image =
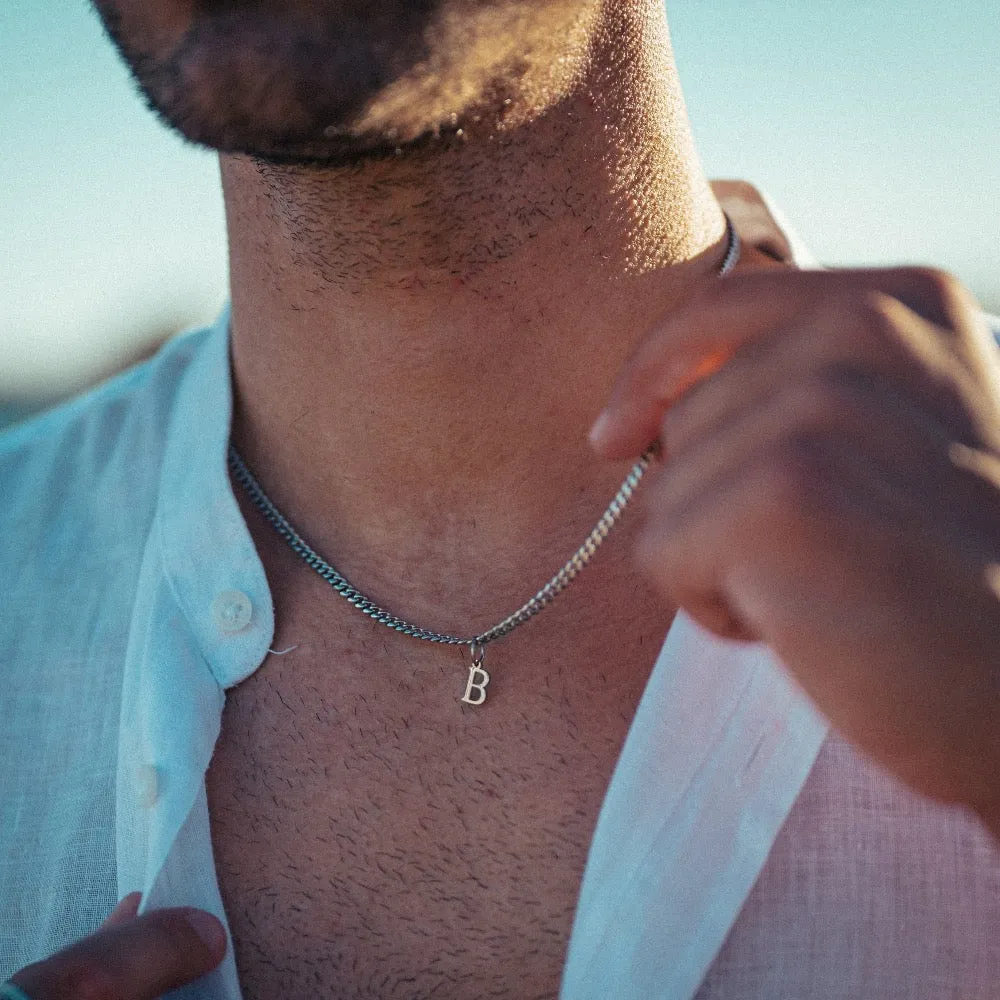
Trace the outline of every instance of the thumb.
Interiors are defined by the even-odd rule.
[[[106,926],[48,958],[22,969],[9,980],[35,1000],[153,1000],[176,988],[194,981],[219,965],[226,953],[227,941],[223,925],[209,913],[188,907],[165,909],[130,918],[126,914],[138,903],[127,896],[116,909],[121,920],[118,925]]]

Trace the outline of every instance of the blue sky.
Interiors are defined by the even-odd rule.
[[[1000,29],[994,0],[954,0],[950,5],[917,0],[904,4],[816,0],[670,0],[667,7],[680,73],[707,175],[748,179],[770,194],[821,262],[848,266],[933,263],[957,274],[989,310],[1000,313]],[[99,377],[142,348],[144,338],[210,319],[226,296],[225,234],[216,156],[190,147],[161,127],[144,107],[85,0],[0,0],[0,398],[58,396]]]

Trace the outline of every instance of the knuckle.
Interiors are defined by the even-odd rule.
[[[841,358],[878,358],[887,363],[897,362],[909,356],[911,350],[908,339],[899,324],[900,301],[879,289],[865,288],[840,295],[828,306],[829,327],[833,329],[826,332],[830,343]]]
[[[963,317],[970,307],[971,297],[960,280],[951,273],[935,267],[922,266],[907,269],[906,274],[912,292],[907,303],[920,315],[946,330],[960,329]]]
[[[893,310],[897,301],[889,294],[876,288],[863,288],[838,300],[845,315],[850,319],[845,325],[849,331],[865,336],[872,331],[883,332],[894,329]]]
[[[907,269],[916,290],[924,296],[943,305],[952,302],[959,293],[962,288],[961,282],[952,274],[940,268],[931,266],[920,266]]]

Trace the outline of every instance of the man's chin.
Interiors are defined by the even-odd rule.
[[[238,153],[285,162],[344,164],[395,153],[398,142],[377,124],[361,135],[352,125],[384,90],[428,56],[422,32],[436,0],[390,0],[374,5],[370,18],[346,16],[336,0],[244,0],[245,9],[228,0],[197,0],[200,8],[174,46],[155,46],[136,26],[139,14],[126,19],[119,15],[120,0],[98,2],[109,36],[119,49],[149,107],[164,125],[194,144],[223,153]],[[413,140],[420,129],[412,129],[398,138]]]

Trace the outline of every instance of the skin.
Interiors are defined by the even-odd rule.
[[[154,102],[193,138],[224,148],[246,102],[261,110],[260,129],[221,159],[231,253],[235,443],[273,498],[309,540],[365,591],[401,615],[459,633],[500,620],[581,543],[632,463],[597,463],[585,437],[621,363],[647,328],[703,282],[714,281],[726,249],[724,217],[698,163],[659,5],[525,5],[508,41],[524,54],[501,71],[484,71],[482,45],[460,43],[490,11],[442,5],[440,18],[468,17],[469,33],[431,33],[427,66],[441,66],[443,92],[466,95],[410,142],[402,139],[412,115],[426,115],[424,89],[401,74],[366,95],[363,120],[379,118],[382,137],[340,135],[285,139],[277,162],[272,120],[298,120],[289,93],[311,94],[328,124],[330,92],[307,58],[258,63],[281,49],[282,3],[273,46],[227,42],[247,76],[213,87],[217,52],[188,43],[181,90],[162,67],[187,32],[212,34],[214,13],[178,3],[102,3],[101,8]],[[276,655],[228,695],[222,735],[206,779],[215,850],[241,981],[249,995],[314,995],[307,976],[319,962],[333,996],[360,996],[386,974],[450,996],[550,996],[556,992],[585,855],[600,801],[653,659],[673,614],[634,576],[625,525],[563,611],[556,606],[506,641],[487,716],[466,717],[457,702],[464,671],[454,652],[373,630],[275,542],[272,530],[248,514],[247,521],[264,562],[276,608]],[[325,800],[290,803],[278,816],[254,813],[256,773],[305,789],[319,787],[312,769],[333,759],[348,762]],[[332,870],[347,880],[310,900],[288,896],[271,915],[259,886],[308,884]],[[301,712],[290,735],[281,704],[354,704],[335,731]],[[389,18],[366,25],[387,51],[406,48]],[[291,5],[321,29],[336,7]],[[406,871],[383,884],[378,862],[407,858]],[[496,872],[487,895],[468,882],[467,871]],[[280,70],[279,79],[262,102],[248,93]],[[741,267],[776,265],[767,255],[748,250]],[[457,835],[469,840],[460,855],[440,853]],[[482,940],[511,960],[483,962]],[[330,844],[328,809],[338,816],[338,837]],[[374,807],[337,814],[340,800]],[[608,648],[622,631],[629,650]],[[413,801],[422,779],[434,792]],[[396,685],[402,663],[413,682]],[[289,837],[301,847],[285,861]],[[540,934],[523,935],[526,916]]]
[[[102,0],[97,4],[160,115],[189,138],[220,150],[231,250],[236,444],[280,508],[357,586],[400,615],[461,634],[500,619],[541,573],[575,549],[643,446],[660,434],[666,460],[647,485],[644,531],[623,526],[612,554],[563,605],[508,640],[516,657],[486,715],[456,716],[453,670],[432,650],[405,648],[417,682],[401,696],[385,680],[405,646],[361,634],[306,569],[248,516],[269,575],[279,620],[275,649],[343,640],[338,673],[301,654],[286,674],[268,665],[246,683],[306,686],[309,704],[346,698],[356,706],[344,750],[370,760],[372,723],[403,737],[416,777],[378,785],[357,770],[342,793],[409,808],[416,778],[462,803],[465,790],[420,764],[456,753],[479,775],[512,747],[503,742],[517,721],[530,736],[516,764],[533,781],[532,759],[551,759],[569,714],[593,769],[563,777],[583,801],[573,864],[552,892],[578,880],[586,837],[651,660],[678,606],[721,636],[766,640],[831,720],[875,758],[923,793],[975,809],[996,832],[999,714],[997,693],[1000,376],[972,297],[950,276],[913,269],[805,275],[748,249],[735,277],[719,283],[725,221],[699,164],[658,2],[383,5],[377,10],[307,0],[246,4],[236,19],[217,2]],[[353,830],[359,844],[383,836],[394,858],[412,855],[390,822]],[[560,935],[534,983],[552,993],[563,940]],[[620,676],[607,677],[605,648],[610,627],[621,640]],[[208,780],[213,804],[236,787],[224,768]],[[609,417],[590,446],[586,430],[611,396]],[[328,727],[298,741],[328,755]],[[469,843],[481,847],[491,811],[484,807]],[[387,961],[396,943],[390,926],[383,935]]]
[[[662,13],[657,3],[519,5],[514,46],[523,56],[492,67],[476,33],[490,8],[444,2],[425,15],[431,23],[461,21],[468,31],[429,32],[421,84],[405,71],[413,34],[391,18],[364,20],[366,44],[399,56],[399,73],[346,102],[365,110],[332,118],[346,136],[282,139],[280,155],[327,157],[334,167],[262,161],[276,146],[274,119],[329,121],[340,90],[307,59],[290,63],[285,54],[294,13],[323,37],[348,38],[334,47],[335,62],[353,45],[339,4],[256,4],[276,38],[265,51],[253,46],[262,22],[254,15],[229,42],[230,61],[243,69],[221,86],[211,43],[226,15],[208,3],[102,1],[98,6],[152,100],[187,137],[244,153],[221,155],[231,254],[236,443],[277,503],[321,552],[336,553],[337,566],[400,613],[464,631],[471,621],[501,617],[543,565],[560,564],[589,529],[629,466],[596,464],[585,437],[618,368],[642,332],[699,285],[714,279],[725,250],[725,220],[697,161]],[[389,156],[358,153],[358,141],[382,148],[419,129],[406,123],[418,112],[427,131]],[[447,100],[447,115],[426,104],[424,82],[434,66]],[[743,268],[773,264],[764,254],[746,253]],[[256,80],[278,80],[259,104]],[[291,93],[310,94],[306,114]],[[358,123],[380,120],[378,136]],[[240,108],[254,106],[253,129]]]
[[[44,960],[24,968],[9,980],[35,1000],[153,1000],[164,993],[197,980],[220,963],[226,952],[225,930],[214,916],[191,908],[162,909],[136,918],[142,896],[136,892],[124,897],[94,933]],[[188,922],[193,914],[199,924]]]
[[[645,496],[648,520],[637,548],[638,560],[665,600],[674,600],[717,635],[767,643],[836,727],[890,771],[925,796],[970,807],[1000,836],[1000,486],[1000,358],[976,300],[954,277],[935,269],[899,268],[821,274],[749,274],[708,292],[658,325],[622,369],[607,408],[592,430],[592,442],[604,457],[629,455],[655,434],[667,457]],[[715,354],[713,369],[691,386],[691,359]]]

